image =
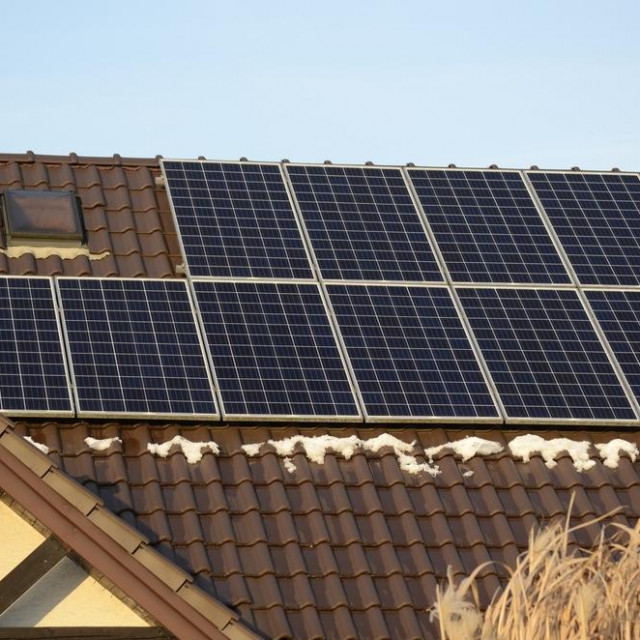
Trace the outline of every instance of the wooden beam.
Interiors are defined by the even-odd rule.
[[[151,628],[147,627],[60,627],[10,628],[0,628],[0,640],[7,640],[168,640],[174,638],[165,631],[156,627]]]
[[[67,551],[55,538],[51,537],[42,543],[17,566],[0,581],[0,615],[5,611],[63,558],[67,555]]]

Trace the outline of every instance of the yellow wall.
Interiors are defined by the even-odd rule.
[[[146,622],[70,559],[64,558],[4,613],[0,617],[0,627],[22,626],[26,627],[59,626],[149,626]]]
[[[26,522],[9,507],[0,501],[0,580],[4,577],[44,541],[44,536]]]
[[[0,617],[0,627],[67,626],[150,626],[146,622],[69,558],[64,558],[8,609]],[[0,579],[5,576],[46,539],[11,509],[0,501]]]

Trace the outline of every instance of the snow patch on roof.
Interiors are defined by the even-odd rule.
[[[91,253],[86,247],[57,247],[53,245],[47,246],[12,245],[4,249],[0,249],[0,254],[4,254],[11,259],[16,259],[30,253],[34,259],[45,259],[52,256],[57,256],[63,259],[74,259],[81,256],[85,256],[90,260],[101,260],[105,258],[109,255],[110,251],[104,251],[100,253]]]
[[[265,443],[255,443],[253,444],[246,444],[241,447],[245,454],[250,457],[254,457],[258,455],[261,447]]]
[[[149,452],[162,458],[166,458],[174,445],[180,447],[189,464],[194,464],[200,462],[206,449],[209,449],[214,455],[218,455],[220,451],[219,447],[214,441],[204,442],[192,442],[181,436],[177,435],[171,440],[161,444],[155,444],[149,443],[146,448]]]
[[[615,439],[605,444],[596,444],[595,446],[603,460],[604,466],[614,469],[618,467],[620,459],[620,453],[623,452],[628,454],[632,462],[635,462],[640,452],[637,445],[634,443],[620,439]]]
[[[431,462],[435,456],[445,449],[450,449],[465,462],[477,455],[490,455],[500,453],[503,449],[502,445],[498,443],[474,436],[468,436],[463,439],[456,441],[443,444],[425,449],[425,454]]]
[[[509,444],[509,449],[514,456],[522,458],[523,462],[529,462],[531,454],[536,453],[541,454],[548,468],[553,468],[558,464],[555,460],[560,453],[567,452],[573,460],[574,467],[579,471],[585,471],[595,466],[595,460],[590,460],[588,450],[591,444],[587,441],[574,441],[567,438],[557,438],[548,440],[536,435],[528,434],[514,438]]]
[[[115,437],[102,439],[97,439],[90,437],[86,437],[84,440],[88,447],[95,451],[104,451],[110,447],[115,443],[122,443],[122,441],[119,437]]]
[[[297,468],[295,464],[296,463],[293,463],[292,459],[288,457],[283,458],[283,463],[286,470],[290,473],[291,473],[295,472]]]
[[[327,453],[332,452],[342,456],[348,461],[358,451],[365,451],[377,453],[384,447],[390,447],[396,456],[401,469],[413,474],[425,471],[433,476],[440,472],[438,468],[427,463],[420,463],[413,454],[415,442],[407,443],[387,433],[367,440],[363,440],[354,435],[347,437],[338,437],[329,435],[313,436],[307,436],[297,435],[280,440],[268,440],[267,442],[243,445],[242,449],[247,455],[252,457],[257,455],[263,445],[267,444],[272,446],[277,454],[285,459],[285,467],[289,471],[296,470],[291,458],[297,446],[301,448],[309,460],[320,465],[324,464]]]
[[[38,443],[33,440],[30,436],[22,436],[25,440],[45,454],[48,454],[50,450],[45,444]]]

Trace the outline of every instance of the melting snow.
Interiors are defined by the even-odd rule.
[[[90,260],[101,260],[105,258],[109,255],[109,251],[104,251],[100,253],[91,253],[87,248],[81,247],[66,247],[44,246],[15,245],[4,249],[0,249],[0,254],[4,254],[9,258],[19,258],[27,254],[31,254],[36,259],[45,259],[51,256],[57,256],[63,259],[73,259],[81,256],[85,256]]]
[[[174,445],[180,447],[189,464],[194,464],[200,462],[206,449],[208,449],[215,455],[219,454],[220,450],[218,445],[214,441],[204,442],[192,442],[178,435],[171,440],[161,444],[147,444],[147,451],[162,458],[166,458]]]
[[[548,469],[556,466],[555,458],[562,452],[566,452],[571,456],[575,469],[582,472],[595,466],[595,461],[590,460],[588,450],[591,444],[587,441],[574,441],[567,438],[558,438],[546,440],[536,435],[528,434],[514,438],[509,444],[509,448],[514,456],[522,458],[525,463],[529,462],[531,454],[539,452],[542,456]]]
[[[420,463],[412,453],[416,442],[407,443],[389,434],[382,434],[374,438],[363,440],[354,435],[347,437],[339,437],[328,435],[314,436],[310,437],[298,435],[280,440],[269,440],[265,443],[250,444],[242,447],[247,455],[254,456],[258,454],[261,447],[265,444],[271,445],[275,450],[277,454],[285,458],[285,467],[290,472],[296,469],[291,459],[296,446],[300,446],[309,460],[318,464],[323,465],[327,452],[333,452],[342,456],[348,460],[359,450],[377,453],[382,447],[392,447],[401,468],[409,473],[417,473],[425,471],[433,476],[439,474],[439,469],[427,463]]]
[[[618,467],[621,452],[627,453],[630,457],[632,462],[635,462],[640,452],[637,445],[634,443],[620,439],[614,439],[608,443],[595,445],[603,459],[604,466],[615,469]]]
[[[297,468],[290,457],[286,457],[282,460],[286,470],[290,473],[291,473],[295,472]]]
[[[84,441],[92,450],[99,451],[104,451],[115,443],[122,443],[122,441],[119,437],[115,437],[103,439],[97,439],[90,437],[86,437]]]
[[[258,454],[261,447],[264,443],[258,443],[256,444],[246,444],[241,447],[245,454],[250,457],[254,457]]]
[[[499,443],[491,441],[474,436],[468,436],[466,438],[425,449],[425,453],[430,461],[442,450],[449,448],[465,462],[477,455],[489,455],[496,454],[502,451],[503,447]]]
[[[22,436],[25,440],[45,454],[48,454],[50,449],[44,444],[38,443],[33,440],[30,436]]]

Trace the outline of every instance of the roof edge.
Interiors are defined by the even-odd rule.
[[[262,637],[245,625],[235,612],[193,584],[191,576],[153,549],[143,535],[109,511],[96,496],[93,501],[88,500],[88,490],[65,474],[43,453],[12,432],[12,423],[0,419],[0,487],[86,562],[100,572],[176,637],[185,640],[212,640],[230,638],[241,640],[257,640]]]
[[[8,162],[31,163],[39,162],[46,163],[61,163],[75,165],[86,165],[84,164],[116,166],[118,165],[135,166],[150,166],[157,167],[162,156],[157,154],[154,158],[124,157],[116,153],[111,156],[80,156],[74,152],[64,155],[37,154],[30,150],[24,153],[0,153],[0,161]]]

